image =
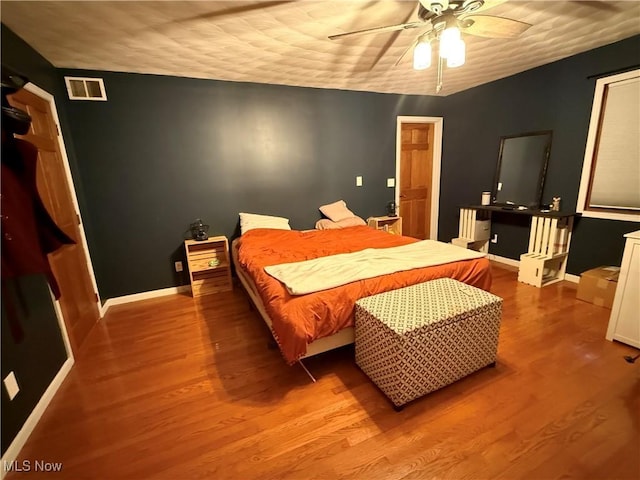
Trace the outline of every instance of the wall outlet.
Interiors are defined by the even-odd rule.
[[[491,243],[496,244],[498,243],[498,234],[494,234],[491,239]]]
[[[359,187],[363,185],[363,177],[361,176],[356,176],[356,186],[358,186]]]
[[[387,178],[387,187],[395,187],[395,178]]]
[[[3,381],[6,390],[9,396],[10,400],[13,400],[20,390],[18,385],[17,380],[13,371],[11,371]]]
[[[183,270],[183,265],[181,261],[176,261],[175,264],[175,271],[178,272],[182,272]]]

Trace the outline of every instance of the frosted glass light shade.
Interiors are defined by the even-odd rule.
[[[439,53],[440,57],[444,58],[448,58],[452,51],[455,47],[455,43],[461,40],[460,36],[460,32],[456,25],[445,29],[442,33],[440,37],[440,48]]]
[[[431,64],[431,59],[432,53],[431,44],[428,42],[419,42],[414,49],[413,56],[413,68],[416,70],[423,70],[429,68]]]
[[[449,55],[447,58],[447,68],[453,68],[461,66],[465,63],[466,55],[465,56],[466,47],[464,42],[462,39],[458,39],[455,43],[452,43],[452,47],[449,51]]]

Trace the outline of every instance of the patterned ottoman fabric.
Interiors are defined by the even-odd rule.
[[[356,363],[397,407],[449,384],[477,370],[495,362],[497,350],[502,308],[502,299],[490,293],[448,278],[444,278],[363,298],[356,302],[355,319],[355,345]]]

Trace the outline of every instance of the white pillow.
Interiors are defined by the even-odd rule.
[[[362,218],[357,216],[353,216],[339,221],[338,222],[334,222],[328,219],[321,219],[316,222],[315,227],[318,230],[332,229],[336,229],[354,226],[365,226],[366,222]]]
[[[355,216],[355,214],[347,208],[346,204],[342,199],[331,204],[324,205],[319,207],[319,209],[326,217],[335,222],[338,222],[345,219],[350,218]]]
[[[239,215],[240,217],[240,222],[241,234],[245,234],[248,230],[260,228],[287,230],[291,230],[289,223],[289,219],[283,217],[279,217],[255,214],[241,212]]]

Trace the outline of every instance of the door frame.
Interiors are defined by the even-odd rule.
[[[89,273],[93,288],[97,295],[97,305],[100,318],[104,316],[103,310],[98,289],[93,266],[90,255],[80,208],[65,146],[61,127],[55,103],[55,99],[53,95],[31,82],[22,87],[26,90],[48,102],[54,121],[58,130],[57,140],[62,159],[63,167],[74,207],[78,216],[79,223],[78,227]],[[68,353],[72,356],[71,348],[66,327],[63,321],[62,330],[65,343]],[[56,310],[62,319],[62,312],[58,301],[56,299],[55,304]]]
[[[401,144],[401,128],[403,123],[422,123],[434,125],[434,138],[432,168],[431,201],[430,222],[430,233],[429,238],[436,241],[438,237],[438,221],[441,166],[443,130],[443,117],[403,116],[398,116],[397,121],[396,144],[396,165],[395,203],[399,206],[400,196],[400,183],[401,179],[400,174]]]

